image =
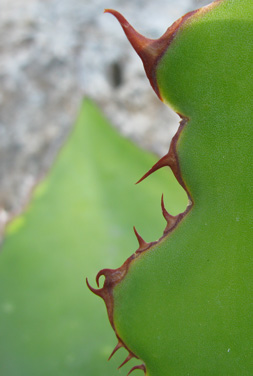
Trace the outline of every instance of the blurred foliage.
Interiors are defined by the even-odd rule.
[[[169,170],[160,171],[149,178],[149,184],[133,185],[137,180],[147,171],[156,160],[152,155],[139,149],[129,141],[119,136],[90,101],[85,100],[75,127],[48,175],[37,187],[32,194],[32,199],[25,212],[8,226],[0,258],[0,376],[64,376],[68,375],[75,376],[114,376],[127,373],[127,368],[119,371],[117,367],[127,355],[125,350],[120,350],[109,363],[107,359],[116,343],[116,339],[105,314],[104,303],[91,294],[85,283],[86,275],[92,285],[98,269],[106,267],[113,268],[119,267],[138,247],[132,228],[133,224],[147,241],[154,240],[162,235],[165,224],[159,207],[162,190],[166,191],[165,200],[167,208],[172,214],[183,211],[187,203],[186,197]]]

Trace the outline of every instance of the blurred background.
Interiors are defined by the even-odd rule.
[[[1,0],[0,5],[0,170],[0,236],[2,235],[5,223],[14,215],[19,213],[36,181],[48,169],[73,125],[80,110],[83,97],[91,98],[96,102],[114,126],[118,128],[122,134],[134,140],[139,146],[162,156],[168,149],[171,136],[178,125],[178,117],[162,104],[150,88],[149,83],[144,74],[142,64],[128,43],[118,23],[111,15],[103,14],[104,8],[114,8],[121,12],[138,31],[151,38],[156,38],[163,34],[169,25],[186,12],[209,3],[205,0],[137,0],[131,1],[115,0]]]

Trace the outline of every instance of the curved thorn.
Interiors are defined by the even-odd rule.
[[[122,347],[123,347],[123,344],[119,341],[112,352],[108,359],[108,362],[116,352]]]
[[[146,243],[145,241],[139,234],[136,229],[135,226],[133,228],[139,244],[139,246],[138,250],[142,250],[146,248],[148,245],[147,241]]]
[[[193,15],[196,11],[188,13],[177,21],[173,23],[161,37],[157,39],[153,39],[147,38],[142,35],[136,31],[120,13],[115,10],[111,9],[105,9],[104,12],[109,13],[116,17],[120,24],[126,36],[133,47],[141,59],[143,63],[146,73],[151,85],[153,88],[159,99],[163,101],[158,85],[156,78],[155,71],[157,64],[159,60],[164,54],[171,43],[175,36],[177,31],[180,27],[189,17]]]
[[[128,372],[127,376],[128,376],[135,370],[143,370],[145,374],[146,372],[146,368],[144,364],[139,365],[135,366]]]
[[[154,90],[158,97],[162,100],[156,80],[153,72],[155,68],[157,62],[159,58],[165,50],[167,45],[167,38],[160,38],[156,40],[145,37],[136,31],[120,13],[112,9],[105,9],[104,13],[109,13],[116,17],[120,24],[127,38],[141,59],[143,63],[147,76]]]
[[[123,366],[134,357],[134,355],[130,353],[129,354],[122,364],[117,368],[119,369]]]
[[[166,166],[171,167],[173,162],[170,153],[168,153],[164,156],[153,166],[152,167],[142,178],[138,180],[136,184],[140,183],[142,181],[150,175],[161,168]]]
[[[129,41],[139,56],[141,57],[142,54],[146,54],[148,58],[151,54],[155,54],[153,53],[155,52],[148,48],[153,41],[154,43],[154,39],[147,38],[136,31],[129,23],[122,14],[121,14],[117,11],[113,9],[106,9],[105,8],[104,13],[109,13],[111,14],[117,19],[121,26]]]
[[[162,193],[161,202],[162,212],[164,217],[167,222],[170,221],[171,217],[172,217],[168,212],[165,207],[164,202],[164,197]]]
[[[97,274],[96,279],[97,286],[99,287],[99,280],[101,276],[104,276],[105,278],[105,280],[110,280],[112,277],[114,270],[112,269],[104,269],[100,270]]]
[[[102,270],[101,270],[97,273],[96,280],[97,285],[99,288],[99,280],[101,276],[106,276],[105,271],[104,273],[104,269]]]
[[[161,202],[162,212],[165,219],[167,223],[167,225],[164,232],[166,233],[168,231],[176,224],[178,217],[179,216],[173,216],[170,214],[168,212],[165,207],[164,202],[163,193],[162,195]]]
[[[99,289],[96,289],[91,286],[88,281],[88,278],[86,278],[86,283],[88,287],[90,290],[91,291],[96,295],[101,297],[103,299],[104,294],[103,293],[103,288]]]

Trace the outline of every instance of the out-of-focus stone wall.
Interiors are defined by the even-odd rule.
[[[161,155],[168,149],[170,139],[178,123],[178,118],[161,103],[151,89],[143,71],[142,64],[128,43],[117,21],[110,14],[103,15],[104,8],[114,8],[122,12],[133,26],[145,35],[154,38],[160,36],[170,24],[186,12],[208,3],[208,1],[188,0],[109,0],[1,0],[0,5],[0,174],[0,232],[7,220],[13,215],[19,212],[26,201],[32,186],[50,165],[74,122],[84,96],[94,99],[112,122],[125,135],[133,139],[140,145]]]

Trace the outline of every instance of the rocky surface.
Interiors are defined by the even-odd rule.
[[[171,136],[179,119],[160,102],[150,88],[139,59],[133,52],[116,21],[109,14],[103,15],[104,7],[115,8],[124,14],[133,25],[144,35],[155,38],[161,35],[171,23],[184,13],[209,2],[194,0],[137,0],[133,1],[113,0],[1,0],[0,7],[0,83],[1,87],[0,96],[0,232],[7,220],[21,210],[33,185],[50,165],[74,122],[84,96],[94,99],[112,122],[125,135],[133,139],[143,147],[160,154],[165,153],[168,148]]]

